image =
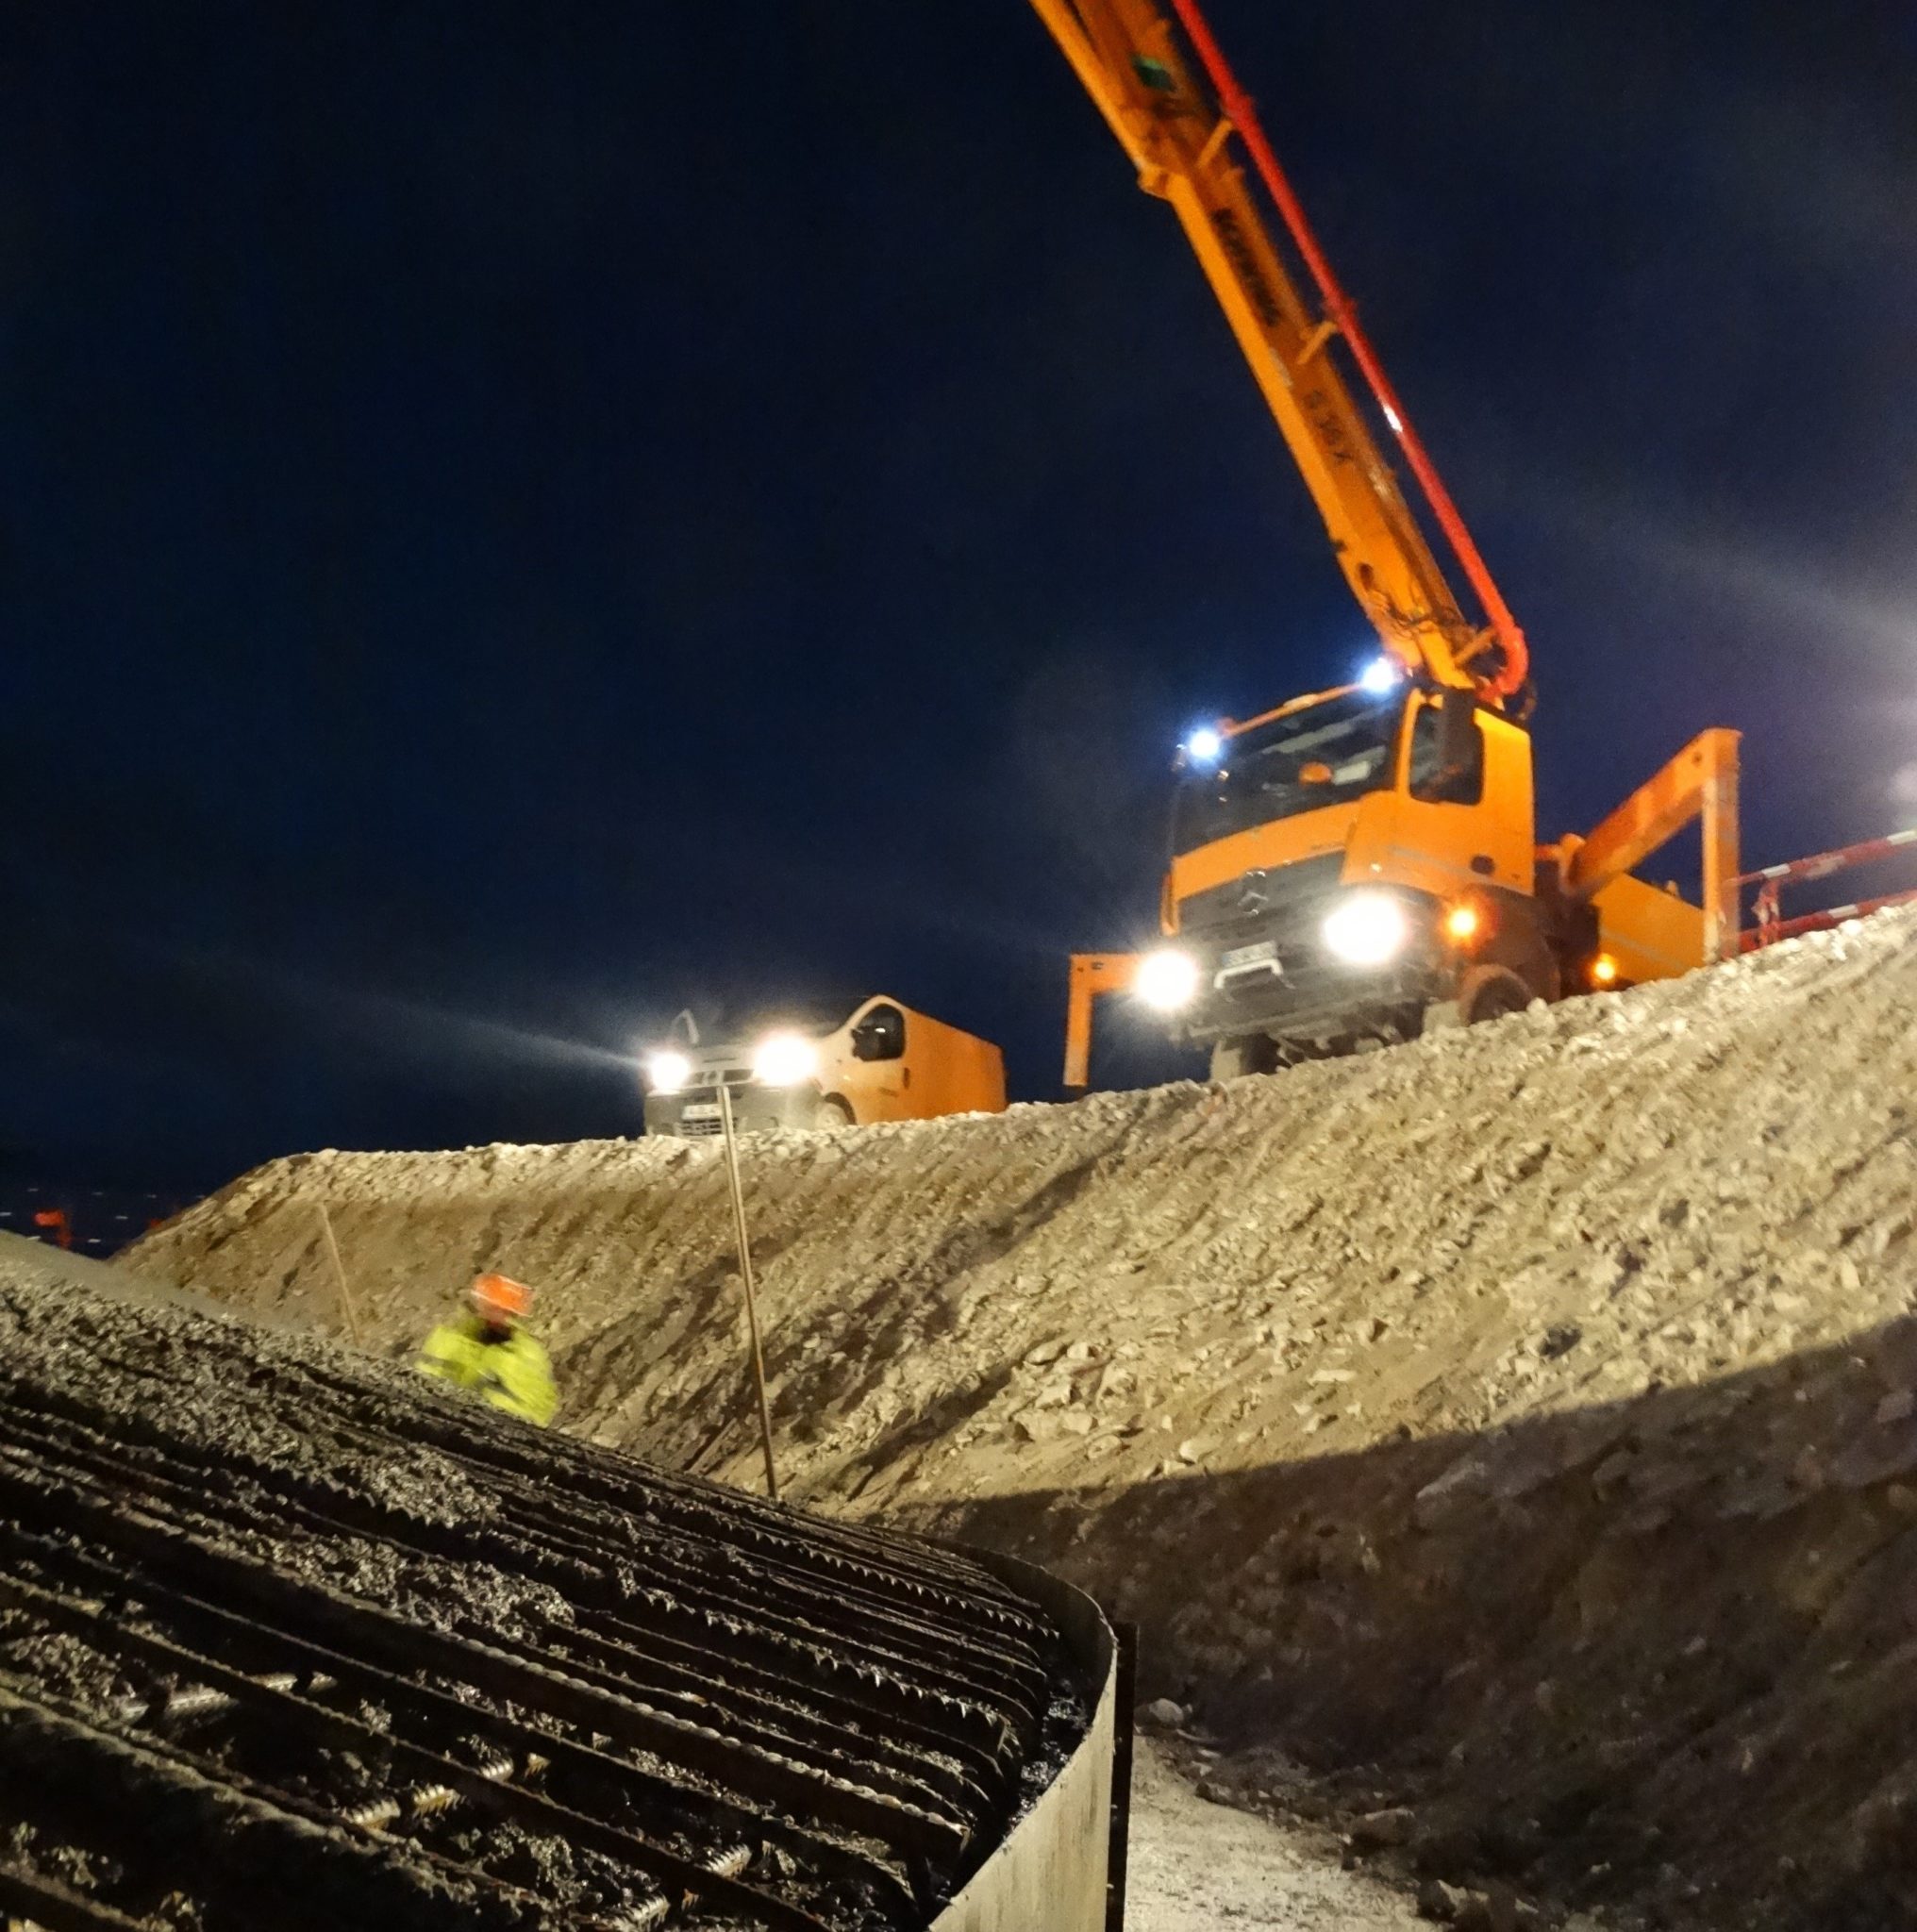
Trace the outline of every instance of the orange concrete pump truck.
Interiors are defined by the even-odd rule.
[[[1094,1000],[1126,991],[1167,1016],[1178,1040],[1209,1048],[1213,1078],[1411,1038],[1432,1024],[1470,1024],[1567,994],[1675,974],[1736,949],[1738,734],[1709,729],[1586,837],[1539,844],[1534,820],[1527,645],[1374,351],[1194,0],[1170,0],[1178,25],[1151,0],[1032,0],[1149,192],[1174,208],[1328,530],[1338,562],[1385,650],[1362,681],[1193,732],[1179,753],[1159,951],[1072,958],[1065,1083],[1087,1084]],[[1354,364],[1475,598],[1477,616],[1462,608],[1339,367]],[[1695,816],[1704,822],[1704,904],[1700,908],[1630,873]],[[1292,256],[1283,253],[1237,154],[1242,148],[1282,222]],[[1315,307],[1300,291],[1293,258],[1318,291]]]

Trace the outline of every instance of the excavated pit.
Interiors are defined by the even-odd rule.
[[[1192,1705],[1223,1750],[1209,1788],[1245,1804],[1393,1820],[1357,1834],[1416,1878],[1665,1924],[1792,1927],[1917,1925],[1917,917],[1903,911],[1757,955],[1730,968],[1275,1077],[1101,1096],[1066,1108],[752,1142],[746,1162],[780,1459],[798,1501],[1002,1546],[1053,1567],[1144,1628],[1143,1685]],[[326,1206],[376,1351],[405,1351],[475,1268],[497,1265],[536,1284],[572,1431],[748,1487],[756,1465],[722,1170],[711,1147],[607,1142],[425,1155],[313,1154],[251,1174],[134,1251],[134,1264],[283,1321],[338,1331],[342,1315],[316,1219]]]
[[[0,1913],[48,1927],[402,1928],[731,1926],[858,1932],[924,1925],[1042,1790],[1086,1726],[1087,1689],[1044,1611],[965,1557],[893,1535],[808,1519],[481,1409],[330,1346],[167,1303],[102,1292],[44,1251],[10,1241],[0,1252]]]

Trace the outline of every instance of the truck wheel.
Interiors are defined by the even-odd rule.
[[[811,1125],[814,1130],[831,1130],[852,1126],[855,1123],[851,1108],[842,1100],[831,1097],[820,1099],[814,1110]]]
[[[1533,995],[1530,988],[1512,969],[1485,963],[1468,970],[1460,982],[1457,1003],[1461,1024],[1473,1025],[1525,1010]]]
[[[1255,1074],[1268,1074],[1275,1071],[1279,1062],[1276,1044],[1264,1034],[1219,1041],[1210,1048],[1209,1079],[1220,1081]]]

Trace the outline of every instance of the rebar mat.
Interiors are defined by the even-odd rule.
[[[203,1932],[378,1924],[384,1932],[696,1925],[868,1932],[924,1924],[995,1845],[1083,1733],[1087,1704],[1058,1633],[1039,1607],[960,1555],[900,1536],[810,1518],[465,1404],[396,1370],[315,1343],[192,1313],[0,1277],[0,1915],[65,1932],[137,1926]]]

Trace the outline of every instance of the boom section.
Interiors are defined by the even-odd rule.
[[[1337,325],[1312,312],[1289,271],[1232,149],[1234,128],[1187,65],[1172,22],[1151,0],[1032,0],[1036,9],[1136,168],[1142,187],[1173,207],[1325,525],[1340,567],[1388,652],[1407,668],[1442,685],[1483,689],[1496,652],[1492,631],[1467,621],[1331,355]]]

